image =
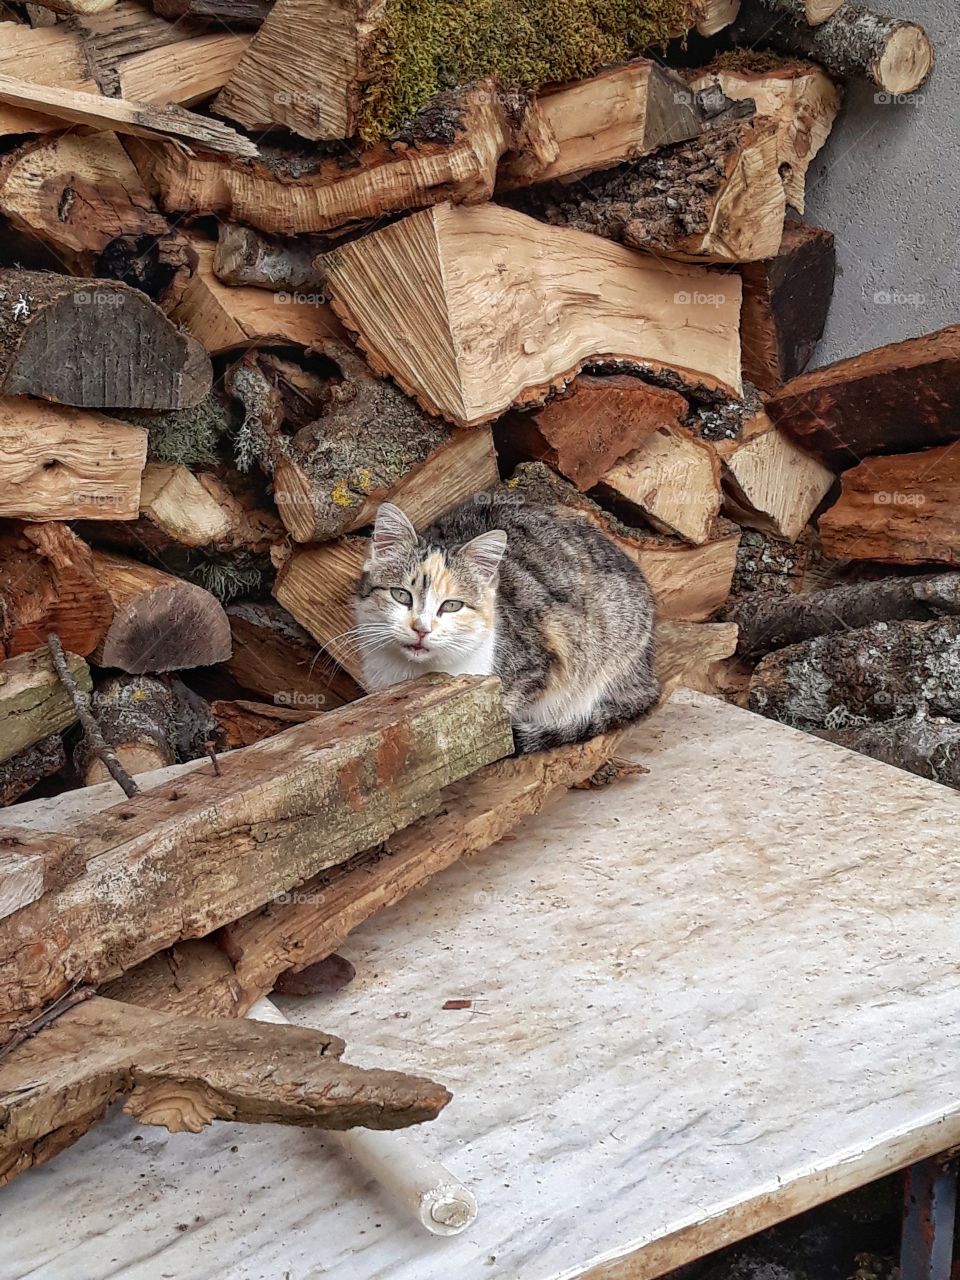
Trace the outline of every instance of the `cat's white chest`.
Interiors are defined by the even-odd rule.
[[[363,655],[364,682],[368,691],[372,692],[406,680],[415,679],[428,672],[441,672],[452,676],[465,675],[488,675],[494,673],[495,634],[490,633],[469,653],[444,654],[441,650],[436,656],[420,662],[413,662],[400,655],[381,650]]]

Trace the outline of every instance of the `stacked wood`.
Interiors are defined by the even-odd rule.
[[[905,564],[960,564],[960,463],[954,445],[916,452],[869,459],[843,474],[840,499],[822,516],[820,527],[824,550],[830,556]]]
[[[867,78],[893,99],[914,93],[923,84],[933,67],[934,55],[930,38],[919,24],[883,15],[853,3],[843,3],[825,22],[811,28],[805,21],[793,21],[804,7],[799,0],[762,0],[757,6],[742,6],[736,25],[737,37],[750,48],[766,47],[818,62],[833,74],[841,77],[856,74]]]
[[[787,61],[782,66],[751,70],[749,52],[742,59],[735,51],[709,68],[692,82],[692,89],[699,90],[718,83],[725,96],[736,101],[752,100],[760,117],[776,122],[776,149],[778,170],[783,183],[786,202],[802,214],[805,203],[805,180],[807,169],[827,139],[841,105],[842,95],[838,84],[816,63]]]
[[[491,420],[512,405],[540,402],[592,360],[626,361],[658,373],[669,372],[692,386],[740,392],[738,323],[740,280],[693,266],[664,263],[574,229],[545,226],[517,212],[489,205],[476,208],[435,206],[330,252],[322,260],[334,309],[358,341],[375,371],[388,373],[427,410],[465,427]],[[406,339],[411,329],[430,338],[414,347]],[[385,277],[393,282],[388,296],[378,285]]]
[[[960,325],[954,325],[920,337],[881,347],[794,378],[773,396],[766,408],[772,419],[798,443],[835,469],[850,467],[867,455],[889,452],[906,452],[951,442],[960,435]]]
[[[582,178],[575,187],[549,186],[523,196],[521,208],[556,227],[581,229],[638,249],[683,260],[713,263],[745,262],[772,257],[779,248],[785,212],[784,186],[779,173],[776,121],[747,117],[714,127],[688,142],[680,142],[644,159],[611,171]],[[722,299],[721,288],[713,292]]]
[[[225,661],[231,653],[230,627],[221,604],[203,588],[136,560],[114,553],[94,552],[96,575],[109,594],[115,613],[94,658],[100,665],[134,674],[154,673],[208,665]]]
[[[6,762],[75,722],[76,714],[72,701],[53,669],[47,650],[43,647],[7,660],[0,667],[0,762]],[[71,675],[80,687],[89,691],[91,684],[89,671],[84,660],[76,655],[70,655],[69,663]]]
[[[234,286],[254,286],[277,291],[295,292],[304,290],[320,296],[323,292],[323,276],[314,265],[316,257],[331,245],[324,236],[270,237],[246,226],[223,222],[218,226],[218,237],[213,263],[214,273],[223,283]]]
[[[209,393],[212,377],[211,363],[199,343],[180,332],[140,290],[110,280],[72,278],[51,273],[0,269],[0,392],[6,395],[31,395],[84,408],[129,407],[163,410],[198,404]]]
[[[0,764],[0,806],[10,805],[28,793],[43,779],[60,773],[66,767],[66,754],[60,732],[54,732]]]
[[[930,716],[922,708],[913,715],[878,723],[862,725],[838,730],[819,730],[818,736],[880,761],[960,790],[960,724],[943,717]]]
[[[766,260],[742,265],[743,294],[741,336],[744,377],[771,394],[804,370],[824,329],[834,285],[836,257],[833,234],[823,229],[787,220],[777,254]]]
[[[594,487],[609,468],[662,426],[679,428],[689,409],[686,399],[674,392],[657,387],[629,374],[614,374],[603,377],[583,374],[574,379],[566,389],[544,405],[522,413],[508,413],[495,425],[494,432],[499,454],[510,467],[522,461],[543,461],[584,491]]]
[[[98,724],[105,740],[127,772],[133,775],[173,764],[176,754],[173,741],[176,710],[173,695],[168,685],[153,676],[113,676],[98,682],[92,701]],[[78,774],[87,785],[104,781],[109,777],[105,763],[90,748],[90,744],[84,739],[73,756]]]
[[[156,210],[137,172],[114,133],[80,135],[69,133],[29,141],[5,156],[0,164],[0,212],[15,230],[49,248],[63,266],[78,275],[109,277],[139,287],[167,309],[180,298],[197,261],[183,234],[171,229],[165,217]]]
[[[92,77],[79,40],[63,23],[39,28],[11,23],[4,27],[0,51],[0,74],[19,76],[35,84],[59,86],[95,94],[99,88]],[[62,123],[53,117],[27,107],[15,107],[0,103],[0,136],[40,133],[62,129]]]
[[[233,604],[226,609],[231,629],[233,651],[225,667],[242,688],[272,700],[276,705],[308,710],[330,709],[360,696],[360,689],[345,671],[323,659],[321,651],[309,634],[286,610],[272,601]]]
[[[745,439],[725,455],[723,481],[725,493],[724,508],[729,516],[745,526],[757,528],[789,541],[795,541],[803,532],[813,514],[831,489],[836,479],[833,472],[794,444],[762,412],[753,419],[753,429]]]

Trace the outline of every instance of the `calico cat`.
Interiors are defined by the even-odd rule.
[[[526,502],[496,494],[478,494],[444,516],[420,537],[400,509],[389,503],[381,504],[355,602],[356,636],[367,690],[378,690],[429,671],[457,674],[496,674],[501,680],[519,754],[584,740],[640,717],[656,703],[659,690],[653,670],[654,605],[649,587],[639,568],[589,520],[568,508]]]

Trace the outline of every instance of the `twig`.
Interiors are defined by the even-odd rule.
[[[221,769],[219,760],[212,740],[207,740],[204,744],[207,753],[212,763],[214,772],[216,776],[221,776]]]
[[[37,1016],[25,1024],[15,1027],[9,1040],[0,1047],[0,1060],[6,1057],[24,1042],[37,1035],[40,1031],[54,1022],[69,1009],[97,994],[94,987],[82,984],[82,979],[77,979],[72,986]]]
[[[102,761],[110,774],[121,787],[128,799],[138,794],[138,786],[122,765],[114,752],[107,744],[97,722],[90,709],[89,695],[79,689],[69,669],[61,641],[55,633],[49,633],[47,639],[48,647],[58,676],[71,698],[80,721],[91,753]]]

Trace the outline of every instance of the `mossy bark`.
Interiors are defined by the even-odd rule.
[[[916,715],[882,723],[831,731],[820,731],[818,736],[885,763],[960,790],[960,724],[948,719],[931,717],[921,710]]]

